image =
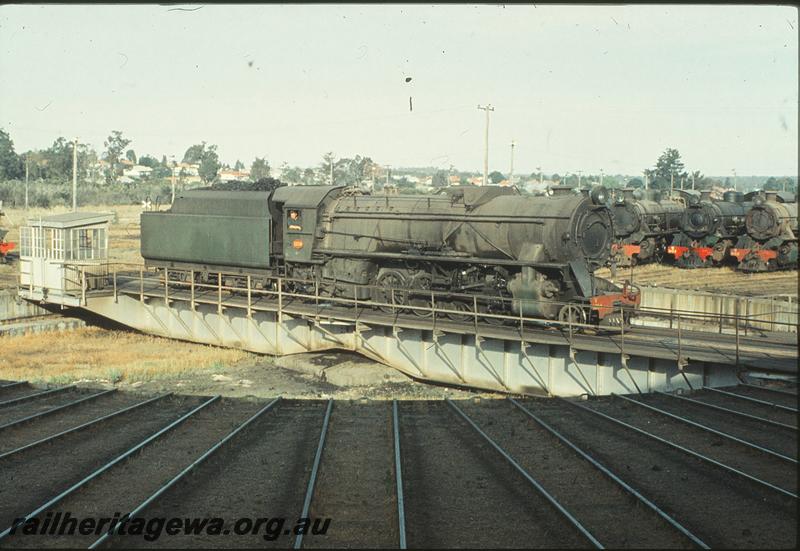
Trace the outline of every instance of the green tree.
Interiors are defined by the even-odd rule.
[[[241,161],[237,159],[234,166],[234,170],[239,171],[245,168],[245,166]]]
[[[108,164],[108,168],[105,177],[107,183],[113,183],[120,172],[121,174],[119,159],[125,149],[131,142],[131,140],[124,138],[121,131],[114,130],[111,134],[104,142],[106,160]]]
[[[323,155],[322,161],[319,166],[317,179],[320,184],[325,185],[330,183],[330,174],[332,165],[334,165],[334,152],[328,152]],[[334,172],[333,183],[337,183]]]
[[[432,187],[446,187],[448,184],[448,175],[447,171],[441,170],[435,172],[432,179]]]
[[[208,145],[205,149],[200,160],[200,164],[198,170],[199,175],[206,184],[209,184],[215,180],[221,165],[220,164],[216,145]]]
[[[627,187],[632,188],[643,188],[644,185],[642,179],[638,178],[634,178],[630,179],[627,183]]]
[[[191,145],[184,154],[182,162],[192,164],[197,164],[201,162],[203,158],[205,151],[206,145],[205,141],[200,144]]]
[[[303,175],[302,170],[298,167],[291,167],[287,166],[281,170],[281,180],[285,182],[290,183],[296,184],[301,183]]]
[[[667,148],[657,160],[654,173],[654,180],[649,187],[661,189],[669,189],[671,184],[671,180],[674,176],[674,184],[675,188],[679,187],[680,179],[688,176],[678,150],[673,148]]]
[[[494,171],[490,173],[489,172],[488,177],[489,181],[493,184],[497,184],[504,180],[505,178],[503,174],[497,171]]]
[[[137,164],[137,157],[134,150],[130,149],[128,150],[127,150],[125,155],[127,160],[131,161],[135,164]]]
[[[149,167],[155,169],[161,166],[159,162],[156,158],[148,155],[144,155],[138,159],[138,164],[140,165]]]
[[[24,175],[24,171],[22,159],[14,150],[13,142],[9,134],[0,128],[0,181],[15,179],[19,178]]]
[[[250,178],[254,181],[270,177],[271,168],[268,162],[265,158],[260,158],[256,157],[251,166],[250,173]]]

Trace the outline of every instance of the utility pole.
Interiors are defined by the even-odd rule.
[[[77,212],[77,196],[76,198],[77,190],[77,154],[78,138],[76,137],[74,141],[73,148],[73,175],[72,198],[72,208],[73,212]]]
[[[737,184],[737,180],[736,169],[734,168],[732,169],[734,180],[734,190],[738,190]]]
[[[581,177],[582,171],[580,170],[577,171],[578,177],[578,186],[577,186],[580,190],[581,184]]]
[[[483,185],[486,186],[488,182],[488,151],[489,129],[489,112],[494,111],[494,107],[492,107],[490,103],[485,106],[478,105],[477,108],[486,112],[485,135],[484,169],[483,176]]]
[[[515,143],[513,139],[512,138],[511,145],[511,161],[510,166],[509,181],[509,185],[513,186],[514,182],[513,180],[514,162],[514,151]]]
[[[329,161],[329,185],[333,186],[333,158],[332,155]]]
[[[30,156],[26,155],[25,164],[25,207],[26,217],[27,217],[29,205],[28,207],[28,200],[29,194],[28,196],[29,182],[29,157]]]
[[[601,167],[600,172],[600,180],[599,185],[602,186],[603,184],[603,170]]]
[[[674,170],[669,174],[671,175],[670,184],[670,195],[672,195],[674,190]]]
[[[691,175],[691,179],[692,185],[691,189],[694,190],[695,190],[695,176],[694,171]]]
[[[171,183],[172,191],[171,200],[171,204],[174,204],[175,194],[175,190],[176,184],[175,180],[176,164],[174,160],[174,156],[172,156],[172,171]]]
[[[539,173],[540,187],[543,187],[543,174],[540,166],[537,166],[536,168]]]
[[[648,175],[646,169],[643,173],[644,177],[644,186],[645,190],[649,189],[648,186]]]

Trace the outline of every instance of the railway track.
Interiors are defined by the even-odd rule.
[[[797,539],[797,429],[767,423],[781,418],[797,399],[793,384],[773,390],[742,385],[717,392],[702,391],[680,396],[665,394],[614,396],[595,400],[531,399],[371,402],[365,401],[228,399],[219,397],[135,396],[85,389],[61,391],[72,399],[33,414],[24,410],[0,432],[0,547],[103,548],[156,547],[269,547],[288,548],[361,547],[402,548],[456,546],[615,548],[795,547]],[[22,519],[53,518],[66,511],[76,518],[220,518],[221,533],[131,534],[107,524],[87,534],[25,535]],[[316,531],[296,532],[297,519],[306,516],[317,522]],[[759,407],[762,417],[737,409]],[[736,394],[760,400],[756,402],[729,395]]]

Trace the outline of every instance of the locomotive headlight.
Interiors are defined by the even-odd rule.
[[[304,245],[303,241],[299,239],[295,239],[292,243],[292,247],[297,250],[298,250],[302,249]]]
[[[596,205],[601,205],[606,203],[608,196],[608,192],[604,186],[597,186],[592,189],[590,193],[590,197],[592,201]]]

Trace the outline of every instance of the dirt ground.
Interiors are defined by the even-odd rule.
[[[631,280],[638,285],[642,285],[739,295],[746,296],[766,296],[785,295],[798,297],[798,271],[794,270],[765,273],[747,273],[739,272],[730,267],[721,267],[698,269],[682,269],[672,266],[657,264],[646,264],[633,268],[633,277],[631,277],[631,268],[618,268],[616,277],[611,277],[609,269],[605,268],[597,271],[596,275],[621,284],[625,280]]]
[[[413,380],[393,369],[345,351],[297,355],[275,358],[237,350],[172,340],[134,332],[89,327],[68,332],[39,334],[3,338],[5,352],[0,359],[0,380],[26,380],[38,384],[75,384],[155,393],[172,391],[195,395],[219,394],[232,397],[252,396],[262,398],[280,395],[287,398],[386,399],[432,399],[446,397],[491,396],[490,394],[431,385]]]

